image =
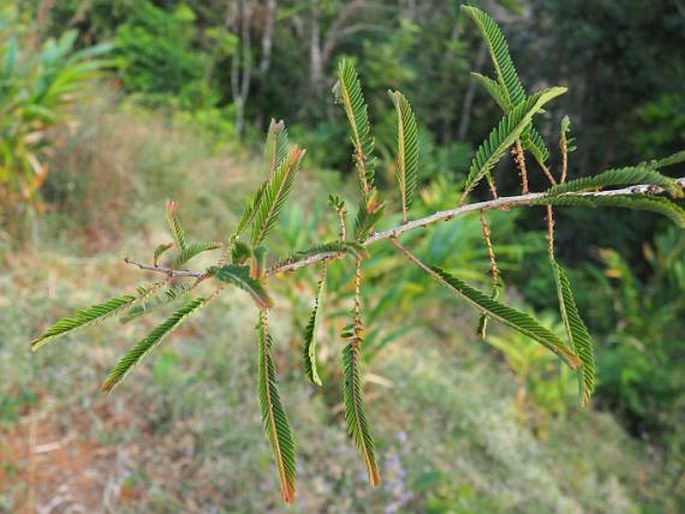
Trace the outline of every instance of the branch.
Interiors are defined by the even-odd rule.
[[[436,212],[432,215],[417,219],[383,231],[374,233],[361,244],[366,247],[383,240],[394,239],[407,232],[428,226],[441,221],[448,221],[454,218],[473,212],[526,206],[546,196],[547,192],[540,192],[508,197],[502,197],[491,200],[469,204],[446,210]],[[595,192],[580,192],[564,193],[558,196],[606,197],[638,194],[659,194],[664,192],[663,188],[649,184],[642,184],[619,189]],[[314,254],[300,261],[278,266],[273,266],[265,270],[265,277],[273,276],[279,273],[290,272],[309,266],[315,263],[343,258],[345,254],[337,252],[324,252],[318,254]],[[172,276],[188,276],[200,279],[207,277],[207,273],[188,270],[177,270],[165,267],[149,265],[131,260],[127,257],[124,262],[137,266],[141,269],[161,273]],[[675,180],[681,187],[685,187],[685,176]]]

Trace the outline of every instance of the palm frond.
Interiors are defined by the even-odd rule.
[[[236,286],[250,294],[259,308],[264,309],[271,307],[273,303],[262,283],[251,276],[249,266],[230,264],[219,267],[213,267],[208,270],[209,274],[213,276],[219,281]]]
[[[275,225],[277,220],[285,205],[304,156],[305,152],[294,146],[288,156],[278,167],[273,178],[266,186],[254,214],[254,222],[252,236],[252,246],[258,246]]]
[[[178,205],[175,201],[167,200],[166,205],[166,211],[168,224],[175,241],[177,248],[179,251],[184,249],[186,244],[185,241],[185,232],[178,214],[177,209]]]
[[[390,91],[390,95],[395,106],[398,121],[397,154],[397,178],[400,190],[402,202],[403,220],[407,222],[407,211],[412,202],[418,182],[418,163],[419,139],[416,119],[410,104],[400,92]]]
[[[36,338],[31,343],[32,351],[36,351],[48,342],[54,339],[65,335],[77,329],[92,325],[104,320],[121,312],[133,303],[138,297],[131,295],[124,295],[90,307],[79,311],[72,317],[62,318],[46,330],[43,334]]]
[[[258,393],[262,415],[262,419],[267,438],[273,454],[279,478],[283,501],[288,504],[294,502],[296,491],[295,445],[291,427],[286,416],[280,397],[277,386],[275,367],[271,353],[273,342],[267,330],[265,322],[266,313],[263,313],[257,325],[258,347]]]
[[[351,130],[351,141],[354,148],[354,161],[358,171],[361,190],[366,197],[373,188],[374,184],[375,157],[373,157],[374,141],[370,134],[370,127],[368,115],[368,108],[364,98],[359,78],[351,59],[343,58],[340,62],[338,68],[338,81],[334,89],[337,101],[343,105]]]
[[[103,391],[110,392],[126,377],[131,370],[141,362],[143,358],[155,348],[168,335],[184,321],[199,310],[208,301],[204,298],[196,298],[185,305],[174,313],[164,322],[157,327],[121,358],[112,369],[103,383],[101,387]]]
[[[581,404],[588,405],[595,386],[595,369],[593,345],[592,339],[581,317],[575,302],[570,282],[563,268],[553,259],[552,264],[562,318],[570,341],[576,354],[582,363],[578,371]]]
[[[326,278],[326,265],[324,264],[322,270],[321,277],[317,286],[317,294],[314,305],[311,312],[308,323],[304,331],[303,359],[305,374],[312,383],[321,386],[322,383],[317,370],[316,347],[316,326],[318,321],[320,306],[322,301]]]
[[[512,109],[510,113],[505,115],[497,126],[490,133],[488,137],[479,147],[472,161],[466,181],[465,188],[462,198],[462,202],[470,192],[484,176],[488,175],[490,171],[501,159],[507,151],[521,135],[529,125],[534,115],[539,112],[542,106],[554,98],[565,93],[568,89],[561,87],[554,87],[536,93],[529,98]]]
[[[563,193],[572,192],[589,191],[608,187],[619,186],[623,186],[635,184],[648,184],[660,187],[667,191],[672,197],[681,197],[683,194],[682,189],[675,180],[670,177],[664,175],[655,170],[645,166],[632,166],[616,169],[611,169],[593,176],[578,178],[552,187],[546,192],[550,195],[558,195]]]

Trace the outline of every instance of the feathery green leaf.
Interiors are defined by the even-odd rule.
[[[575,352],[582,363],[578,371],[581,405],[588,405],[595,386],[595,365],[592,339],[578,311],[569,280],[564,270],[553,258],[552,263],[562,317],[569,339],[572,343]]]
[[[500,122],[490,133],[488,137],[479,147],[472,161],[466,181],[465,188],[462,198],[462,202],[470,192],[484,176],[490,173],[491,169],[498,163],[507,151],[521,135],[529,125],[533,117],[544,104],[566,92],[567,88],[555,87],[536,93],[520,104],[513,108],[511,112],[505,115]]]
[[[499,84],[495,81],[488,77],[476,72],[471,72],[472,77],[478,81],[506,114],[511,108],[505,93],[504,87]]]
[[[124,295],[90,307],[77,312],[74,317],[67,317],[58,321],[50,327],[40,336],[35,339],[31,342],[31,347],[33,351],[37,350],[48,342],[58,337],[65,335],[71,331],[97,323],[122,311],[135,301],[138,297],[131,295]]]
[[[506,40],[501,30],[493,18],[478,8],[463,5],[461,9],[473,20],[481,33],[488,47],[495,70],[499,84],[503,87],[502,94],[507,101],[507,105],[511,107],[519,105],[525,98],[525,92],[512,61]]]
[[[185,239],[185,233],[179,216],[177,210],[178,205],[175,201],[167,200],[166,205],[166,211],[168,224],[175,241],[177,248],[179,251],[184,249],[186,244]]]
[[[136,318],[153,312],[180,299],[193,289],[197,282],[197,279],[190,277],[180,277],[177,282],[170,284],[168,288],[161,290],[157,290],[145,296],[145,298],[140,298],[120,319],[121,323],[126,323]]]
[[[385,207],[384,202],[377,203],[375,189],[372,193],[368,202],[363,199],[360,202],[358,210],[355,219],[355,240],[362,241],[366,239],[372,230],[375,224],[379,221],[383,214]],[[368,209],[370,204],[373,209]]]
[[[407,211],[412,202],[418,182],[418,163],[419,139],[416,119],[410,104],[400,92],[394,91],[389,92],[396,109],[398,124],[397,175],[402,201],[403,220],[407,222]]]
[[[360,187],[365,197],[373,189],[374,183],[375,158],[373,157],[374,141],[370,134],[370,128],[367,105],[363,95],[360,81],[351,59],[343,58],[340,62],[338,68],[338,81],[334,89],[337,101],[343,105],[351,130],[351,141],[355,150],[354,159],[359,175]]]
[[[258,347],[258,393],[262,415],[262,419],[267,438],[273,454],[278,473],[282,494],[283,501],[288,504],[294,502],[295,498],[296,473],[295,454],[295,445],[291,427],[288,421],[278,392],[275,367],[271,353],[273,342],[261,317],[257,325]]]
[[[675,180],[645,166],[633,166],[616,169],[611,169],[593,176],[579,178],[552,187],[546,192],[550,195],[557,195],[561,193],[587,191],[613,186],[623,186],[637,184],[648,184],[661,187],[675,197],[682,196],[682,188],[680,188]]]
[[[380,480],[375,454],[375,444],[368,425],[365,412],[365,405],[361,380],[361,348],[360,350],[361,340],[353,336],[353,341],[343,348],[343,395],[347,428],[348,432],[358,449],[366,467],[370,485],[375,487],[379,484]]]
[[[250,267],[239,265],[232,264],[219,267],[213,267],[208,270],[209,274],[213,276],[219,281],[237,286],[250,294],[260,309],[265,309],[273,305],[272,301],[263,285],[260,281],[254,279],[250,274]]]
[[[317,294],[314,305],[311,312],[308,323],[304,331],[303,359],[305,373],[309,380],[320,387],[322,383],[317,370],[316,351],[316,337],[315,333],[319,315],[319,311],[323,296],[326,278],[326,264],[323,265],[321,277],[317,286]]]
[[[270,123],[264,147],[263,166],[264,176],[270,181],[273,177],[275,172],[278,167],[286,157],[288,152],[288,137],[287,130],[283,121],[276,122],[273,118]]]
[[[147,354],[151,352],[168,335],[190,316],[203,306],[208,301],[204,298],[196,298],[185,305],[174,313],[164,322],[157,327],[121,358],[112,369],[103,383],[101,387],[103,391],[109,392],[121,382],[135,366],[137,366]]]
[[[174,245],[174,243],[167,243],[165,244],[161,244],[156,247],[154,251],[153,258],[153,262],[155,266],[157,266],[159,259],[167,250],[171,249]]]
[[[536,320],[526,313],[505,305],[491,298],[486,294],[468,285],[456,277],[436,266],[427,267],[432,276],[449,289],[459,294],[479,309],[513,329],[527,336],[540,343],[558,356],[573,369],[577,369],[581,365],[578,357],[551,331],[539,324]]]
[[[254,222],[252,236],[252,246],[258,246],[274,226],[286,203],[287,198],[291,190],[305,152],[296,146],[291,149],[288,156],[278,167],[272,180],[267,183],[254,214]]]
[[[545,196],[531,202],[531,205],[579,206],[612,207],[625,208],[657,213],[668,217],[680,227],[685,228],[685,209],[666,198],[641,194],[598,196],[593,196],[588,193],[566,193],[556,196]]]

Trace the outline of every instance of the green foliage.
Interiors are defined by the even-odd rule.
[[[342,58],[338,66],[338,81],[335,87],[336,100],[343,105],[351,130],[351,141],[354,148],[354,161],[359,174],[360,187],[366,198],[374,187],[375,160],[373,156],[374,140],[370,133],[370,127],[368,115],[368,109],[357,73],[351,60]]]
[[[577,355],[562,341],[553,333],[541,325],[529,315],[499,302],[482,292],[469,286],[461,280],[438,267],[433,266],[427,270],[443,285],[460,295],[479,309],[485,311],[488,315],[515,330],[537,341],[559,357],[572,369],[578,369],[581,363]]]
[[[592,207],[596,206],[624,208],[657,213],[669,218],[680,227],[685,227],[685,210],[677,204],[665,198],[653,196],[646,194],[633,193],[629,195],[618,195],[599,196],[567,194],[556,196],[546,196],[533,201],[534,204],[545,205],[571,206]]]
[[[634,184],[648,184],[660,187],[664,189],[674,197],[681,197],[683,193],[682,188],[677,184],[675,180],[660,173],[648,167],[642,166],[634,166],[610,170],[588,177],[584,177],[553,186],[547,192],[551,195],[555,195],[568,192],[575,192],[595,190],[613,186],[622,186]]]
[[[49,39],[39,46],[32,39],[23,22],[12,7],[6,6],[0,9],[0,221],[16,237],[23,234],[27,212],[42,206],[39,191],[47,179],[48,171],[45,155],[53,144],[53,136],[49,131],[67,122],[70,109],[82,99],[92,83],[103,75],[103,70],[113,63],[103,57],[110,51],[110,45],[100,45],[77,51],[75,44],[77,36],[76,31],[66,31],[57,39]]]
[[[510,55],[507,43],[502,32],[494,20],[486,13],[474,7],[468,6],[462,6],[462,10],[474,21],[487,45],[497,76],[497,83],[479,74],[474,75],[507,115],[514,109],[526,100],[526,95]],[[525,148],[530,150],[538,162],[543,163],[547,160],[549,153],[541,135],[531,126],[524,129],[521,134]]]
[[[563,268],[552,258],[552,266],[558,294],[561,315],[565,326],[568,338],[571,343],[575,353],[582,362],[578,374],[580,397],[581,404],[588,405],[595,387],[595,368],[593,344],[591,337],[578,311],[569,280]]]
[[[206,107],[215,103],[215,93],[210,90],[205,80],[211,61],[206,53],[196,51],[194,22],[196,15],[188,5],[180,4],[170,12],[153,4],[148,0],[142,0],[128,6],[125,22],[117,27],[115,38],[116,49],[122,63],[121,76],[126,91],[144,93],[145,102],[152,105],[167,104],[177,97],[182,108],[191,108]]]
[[[529,125],[534,115],[538,113],[543,105],[566,92],[566,88],[560,87],[554,87],[536,93],[526,100],[515,106],[510,113],[504,116],[496,128],[493,128],[488,137],[479,147],[472,161],[466,181],[465,190],[462,197],[462,202],[471,190],[478,184],[483,177],[489,176],[492,169],[502,158]]]
[[[260,309],[266,309],[272,306],[273,302],[267,292],[262,283],[251,275],[249,266],[242,266],[232,264],[219,267],[213,267],[208,270],[211,275],[221,282],[233,285],[248,292]]]
[[[252,235],[252,246],[258,246],[274,227],[279,216],[285,205],[286,201],[294,183],[295,178],[299,171],[301,162],[306,150],[301,150],[296,146],[291,149],[287,158],[278,167],[272,179],[266,183],[263,194],[258,199],[259,204],[255,209],[254,221]]]
[[[370,486],[378,486],[380,479],[375,453],[375,446],[366,417],[361,380],[361,348],[362,340],[353,334],[352,341],[343,348],[343,396],[347,429],[359,451],[366,468]]]
[[[99,322],[109,317],[116,315],[129,306],[136,300],[136,296],[130,295],[124,295],[93,306],[89,308],[78,311],[73,318],[63,318],[50,327],[41,335],[31,342],[31,346],[34,351],[37,350],[50,341],[73,331]]]
[[[167,320],[152,331],[133,348],[119,360],[109,373],[102,385],[102,390],[108,392],[112,391],[128,374],[131,370],[141,362],[143,358],[162,342],[162,340],[180,325],[185,320],[206,304],[207,299],[203,298],[196,298],[185,305],[170,316]]]
[[[488,263],[493,253],[490,238],[486,234],[487,250],[481,248],[467,257],[461,243],[470,236],[461,228],[479,229],[478,224],[440,225],[429,232],[416,230],[478,210],[483,211],[507,206],[507,199],[471,206],[454,206],[459,195],[462,203],[484,177],[495,187],[492,170],[509,150],[521,141],[541,163],[549,156],[541,136],[531,127],[532,119],[551,100],[566,92],[566,88],[553,87],[526,97],[502,35],[494,21],[479,10],[466,7],[466,13],[476,21],[491,52],[499,81],[478,78],[503,106],[504,116],[475,153],[462,191],[444,178],[421,191],[422,203],[414,203],[415,212],[425,216],[409,222],[407,210],[415,194],[418,178],[419,128],[409,104],[400,92],[391,92],[398,116],[397,159],[403,223],[396,224],[401,212],[387,212],[376,185],[374,148],[368,108],[355,67],[349,59],[340,60],[335,91],[347,117],[362,196],[354,221],[353,237],[347,237],[346,203],[340,190],[329,198],[335,212],[320,216],[313,207],[288,228],[294,245],[278,254],[290,256],[277,262],[267,260],[267,244],[278,244],[278,238],[267,239],[282,218],[305,152],[297,146],[289,148],[284,123],[271,121],[263,150],[263,180],[230,235],[222,255],[212,264],[198,270],[172,269],[157,265],[169,245],[156,247],[153,266],[135,262],[140,268],[165,275],[167,279],[141,289],[138,296],[125,296],[77,313],[77,318],[62,320],[33,342],[36,348],[46,340],[128,309],[122,320],[151,312],[182,297],[195,288],[215,287],[211,294],[187,302],[118,361],[106,379],[102,389],[110,391],[175,328],[231,285],[247,292],[260,310],[257,331],[259,358],[257,384],[265,432],[273,453],[284,502],[295,502],[295,445],[277,388],[272,342],[267,325],[267,311],[275,304],[267,290],[266,280],[319,263],[324,264],[338,296],[328,307],[341,299],[354,302],[352,323],[343,328],[341,336],[348,341],[342,353],[343,408],[348,431],[364,462],[371,486],[378,485],[380,476],[370,425],[366,416],[361,367],[399,333],[413,328],[404,320],[397,333],[377,332],[367,339],[362,319],[378,322],[391,313],[396,317],[417,310],[417,298],[429,290],[415,275],[400,273],[401,255],[368,254],[368,246],[389,238],[398,251],[452,293],[462,296],[477,309],[543,347],[580,374],[581,398],[587,404],[595,382],[592,342],[582,320],[565,271],[553,261],[561,312],[570,340],[569,345],[527,313],[502,304],[496,297],[501,285],[497,280],[490,296],[465,281],[488,281],[472,262]],[[548,205],[619,206],[663,213],[684,226],[685,212],[678,204],[657,195],[663,187],[677,197],[681,189],[654,169],[680,160],[679,155],[627,172],[608,172],[540,194],[510,199],[515,206]],[[167,202],[167,218],[176,250],[169,263],[177,269],[201,252],[219,248],[218,243],[188,242],[174,201]],[[316,359],[316,328],[326,276],[319,279],[315,306],[304,329],[305,374],[312,382],[320,384]],[[436,264],[429,267],[396,241],[402,235],[427,253]],[[617,184],[639,186],[636,191],[592,193],[583,191]],[[442,266],[456,260],[464,266],[463,280],[443,270]],[[365,301],[364,289],[375,286],[382,291],[375,306]],[[562,151],[564,160],[569,149],[568,123],[562,123]],[[177,8],[178,22],[191,21],[194,14],[189,8]],[[347,255],[356,258],[353,273],[341,263]],[[159,14],[146,3],[139,9],[152,19]],[[505,246],[496,248],[499,256],[522,250]],[[362,346],[370,340],[376,353],[362,355]],[[237,239],[251,225],[250,244]],[[326,197],[315,189],[309,196],[313,203]],[[385,220],[391,228],[374,234],[374,228]],[[362,289],[362,257],[366,281]],[[289,297],[302,296],[294,287]],[[314,241],[309,240],[314,229],[317,235]],[[651,184],[637,184],[638,179]]]
[[[179,268],[191,260],[198,255],[205,252],[219,249],[223,246],[221,242],[194,241],[187,244],[178,254],[172,262],[172,268]]]
[[[285,503],[293,503],[295,499],[296,468],[295,459],[295,445],[290,425],[285,414],[277,387],[275,367],[271,353],[273,343],[266,326],[266,313],[262,313],[256,328],[258,340],[258,393],[262,414],[262,420],[267,437],[273,453],[281,486],[282,498]]]
[[[311,312],[308,323],[304,331],[303,359],[305,374],[310,381],[314,384],[321,386],[322,383],[317,370],[316,347],[317,342],[315,333],[319,316],[319,308],[322,301],[326,278],[326,268],[324,264],[317,288],[317,293],[314,305]]]
[[[419,138],[416,120],[410,104],[402,94],[396,91],[390,93],[397,112],[398,125],[397,146],[397,178],[401,194],[403,218],[407,222],[407,211],[412,202],[418,182],[418,162]]]
[[[139,317],[153,312],[165,306],[178,300],[183,297],[193,289],[196,284],[196,280],[191,278],[179,279],[175,282],[169,283],[161,282],[151,287],[145,292],[141,296],[128,310],[120,319],[123,324]]]
[[[278,267],[296,263],[305,260],[309,257],[321,254],[336,254],[343,253],[353,257],[356,259],[366,257],[368,253],[364,247],[359,243],[354,241],[337,241],[333,242],[316,245],[304,251],[299,251],[278,261]]]

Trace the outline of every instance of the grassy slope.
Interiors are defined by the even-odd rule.
[[[120,151],[129,153],[122,166],[136,171],[131,197],[135,213],[112,222],[127,246],[125,250],[88,232],[44,238],[44,250],[14,254],[0,276],[0,399],[0,484],[0,511],[14,511],[27,504],[81,507],[90,513],[108,508],[120,512],[281,512],[270,455],[261,430],[255,387],[254,309],[243,296],[226,296],[171,338],[113,394],[105,398],[96,387],[118,355],[153,325],[151,319],[135,325],[96,327],[55,343],[35,356],[28,352],[27,342],[45,324],[75,308],[109,297],[136,283],[139,275],[120,264],[123,252],[140,255],[162,239],[162,199],[172,191],[204,237],[219,238],[218,221],[236,214],[231,209],[249,183],[242,165],[230,160],[200,157],[202,150],[177,131],[167,134],[163,123],[115,114],[106,126],[119,127]],[[638,512],[637,501],[649,497],[654,471],[645,450],[633,444],[607,415],[571,408],[565,423],[550,423],[543,441],[513,408],[513,379],[498,360],[460,331],[461,310],[447,311],[441,333],[415,332],[390,346],[371,369],[392,386],[368,385],[369,410],[378,442],[384,484],[376,491],[367,490],[361,464],[347,436],[334,399],[320,395],[304,382],[288,342],[295,341],[287,309],[279,312],[274,328],[279,346],[275,362],[284,372],[282,393],[297,435],[300,476],[298,506],[288,512]],[[193,164],[191,188],[178,185]],[[156,198],[148,207],[138,199],[146,191]],[[121,127],[139,139],[127,138]],[[94,256],[92,239],[100,252]]]

